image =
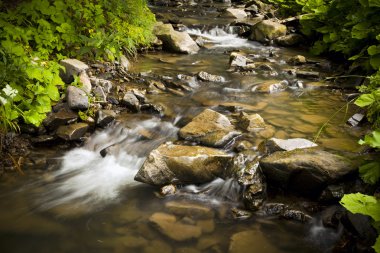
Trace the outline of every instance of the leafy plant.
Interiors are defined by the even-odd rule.
[[[358,213],[370,216],[373,220],[373,225],[379,233],[380,231],[380,201],[375,197],[366,195],[359,193],[354,194],[345,194],[340,203],[348,210],[354,214]],[[380,252],[380,236],[378,236],[375,244],[373,247],[376,252]]]
[[[0,117],[1,121],[0,132],[5,132],[11,130],[18,130],[18,122],[21,118],[25,123],[39,126],[47,114],[51,109],[51,105],[60,98],[59,87],[64,88],[63,83],[59,76],[61,69],[58,61],[64,58],[71,57],[104,60],[114,60],[125,53],[134,55],[137,47],[150,44],[152,37],[152,28],[155,21],[154,16],[147,7],[145,0],[29,0],[8,8],[0,0]]]

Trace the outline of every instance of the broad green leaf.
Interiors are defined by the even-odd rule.
[[[42,122],[45,117],[45,114],[41,114],[37,112],[34,110],[31,110],[24,112],[23,117],[26,123],[28,124],[32,124],[36,126],[39,126]]]
[[[50,83],[46,88],[47,95],[48,95],[50,99],[54,101],[58,101],[60,98],[60,96],[58,88],[52,83]]]
[[[380,0],[368,0],[369,4],[369,7],[380,7]]]
[[[374,45],[370,46],[367,50],[368,54],[371,56],[375,55],[380,53],[380,45]]]
[[[373,69],[378,70],[380,67],[380,54],[375,54],[377,55],[372,55],[374,56],[370,57],[370,63]]]
[[[359,144],[362,145],[368,145],[374,148],[380,148],[380,131],[374,131],[370,134],[372,135],[366,135],[364,139],[365,140],[359,140]]]
[[[375,252],[379,253],[380,251],[380,234],[377,238],[377,239],[374,246],[372,247],[375,251]]]
[[[363,94],[357,98],[355,102],[356,105],[360,107],[365,107],[370,105],[374,103],[375,101],[374,95],[372,94]]]
[[[26,70],[26,72],[28,76],[28,78],[33,79],[35,79],[39,81],[43,81],[44,76],[43,75],[43,70],[41,68],[37,67],[28,67]]]
[[[370,217],[376,221],[380,221],[380,203],[375,197],[366,195],[359,193],[355,193],[357,194],[348,194],[344,195],[340,202],[346,209],[355,214],[358,213],[370,216]]]
[[[378,162],[372,162],[368,163],[359,167],[359,172],[363,181],[364,181],[369,184],[374,184],[379,180],[380,176],[380,163]]]
[[[51,111],[51,101],[49,96],[47,95],[39,95],[36,100],[38,104],[35,108],[37,112],[41,113],[45,113]]]

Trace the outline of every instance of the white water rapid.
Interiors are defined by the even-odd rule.
[[[43,209],[49,209],[63,205],[70,205],[71,208],[84,209],[89,210],[100,207],[118,200],[120,192],[126,187],[135,185],[134,177],[140,167],[143,163],[147,154],[156,147],[167,140],[175,139],[178,129],[170,123],[166,122],[162,122],[158,119],[150,119],[138,123],[138,126],[128,129],[119,124],[114,125],[101,132],[94,134],[86,143],[83,147],[77,148],[70,151],[64,155],[60,169],[53,174],[53,181],[48,185],[47,189],[39,200],[38,205]]]

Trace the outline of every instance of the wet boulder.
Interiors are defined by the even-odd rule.
[[[285,35],[277,38],[276,37],[275,41],[278,45],[286,47],[296,46],[302,43],[304,40],[303,36],[299,34],[292,33],[292,34]]]
[[[269,20],[263,20],[252,27],[251,32],[252,30],[250,37],[249,35],[249,39],[261,42],[267,42],[269,41],[285,35],[287,30],[286,26],[276,22]]]
[[[266,198],[266,184],[264,176],[259,166],[258,159],[253,159],[249,156],[241,153],[234,157],[234,158],[229,169],[230,176],[236,179],[240,185],[244,186],[243,197],[243,202],[246,208],[250,210],[258,210],[265,200]]]
[[[168,144],[163,144],[149,154],[148,157],[136,175],[134,180],[153,185],[161,186],[171,184],[203,183],[211,181],[216,178],[222,176],[228,163],[232,159],[231,156],[223,151],[211,148],[196,146],[185,146],[166,143]]]
[[[317,144],[313,142],[306,139],[301,138],[285,139],[271,138],[260,145],[262,150],[265,152],[269,153],[273,153],[277,151],[292,151],[290,150],[309,148],[318,146]]]
[[[199,48],[196,42],[192,39],[188,33],[175,31],[171,24],[166,24],[158,23],[154,29],[154,33],[157,37],[159,39],[163,42],[163,48],[169,51],[177,53],[193,54],[198,52]]]
[[[212,110],[207,109],[195,117],[192,121],[179,130],[179,137],[183,139],[201,143],[206,146],[219,147],[223,146],[228,143],[231,139],[239,134],[226,116]]]
[[[202,229],[198,226],[187,224],[181,221],[177,221],[176,216],[164,213],[154,213],[149,219],[150,223],[161,233],[171,239],[175,241],[185,241],[198,238],[202,235]]]
[[[290,65],[301,65],[307,63],[306,57],[301,55],[298,55],[294,56],[289,59],[288,59],[287,63]]]
[[[138,98],[136,96],[132,91],[129,91],[125,93],[122,100],[122,104],[133,111],[139,111],[140,109],[140,102]]]
[[[242,9],[234,8],[227,8],[221,15],[222,17],[231,18],[239,19],[243,19],[247,17],[247,13]]]
[[[61,126],[58,128],[56,133],[58,137],[67,141],[78,140],[82,137],[84,136],[84,135],[87,131],[89,126],[85,123],[76,123],[69,125]]]
[[[61,71],[60,75],[63,81],[68,84],[74,81],[74,76],[78,76],[80,73],[89,69],[89,66],[83,62],[76,59],[65,59],[60,61],[60,65],[62,65],[65,69],[65,71]]]
[[[109,124],[115,120],[116,115],[115,111],[111,110],[98,110],[96,114],[96,120],[95,118],[96,124],[97,126],[101,127],[105,127]]]
[[[55,112],[49,113],[43,122],[43,124],[48,130],[53,131],[57,129],[60,126],[68,124],[73,123],[78,119],[78,115],[72,111],[71,110],[67,110],[62,108],[57,112]]]
[[[221,76],[210,74],[204,71],[202,71],[197,74],[198,79],[199,79],[206,82],[215,82],[219,83],[221,82],[225,82],[225,78]]]
[[[230,66],[233,67],[243,67],[247,65],[247,57],[242,54],[238,52],[232,52],[230,55]]]
[[[273,93],[283,91],[288,87],[289,83],[285,80],[281,81],[275,80],[268,80],[258,85],[253,87],[252,90],[253,92],[264,93]]]
[[[296,77],[308,79],[315,80],[315,79],[319,79],[320,75],[320,73],[315,71],[301,70],[296,70]]]
[[[86,110],[89,108],[89,104],[88,97],[86,93],[86,92],[79,88],[74,86],[68,86],[67,91],[67,102],[70,109],[77,110]]]
[[[260,165],[267,178],[267,180],[284,188],[294,190],[301,194],[310,195],[316,195],[327,185],[338,181],[347,175],[355,171],[356,167],[351,160],[344,157],[314,148],[309,148],[307,149],[297,149],[290,151],[282,151],[276,152],[264,158],[260,161]]]
[[[253,131],[260,129],[265,128],[266,125],[264,119],[258,114],[248,114],[244,112],[241,112],[238,119],[239,120],[238,125],[243,129],[250,132]]]

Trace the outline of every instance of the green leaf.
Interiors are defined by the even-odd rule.
[[[50,83],[46,88],[47,95],[48,95],[50,99],[54,101],[58,101],[60,98],[60,96],[58,88],[52,83]]]
[[[380,251],[380,234],[377,238],[377,239],[374,246],[372,247],[375,251],[375,252],[379,253]]]
[[[30,110],[25,112],[24,113],[23,118],[27,124],[32,124],[36,126],[39,126],[42,122],[45,117],[45,114],[41,114],[37,112],[34,110]]]
[[[344,195],[340,202],[346,209],[355,214],[358,213],[370,216],[370,217],[376,221],[380,221],[380,203],[375,197],[366,195],[359,193],[355,193],[357,194],[348,194]]]
[[[370,63],[373,69],[378,70],[380,67],[380,54],[377,54],[373,56],[370,59]]]
[[[367,50],[368,54],[371,56],[375,55],[380,53],[380,45],[374,45],[370,46]]]
[[[372,94],[363,94],[357,98],[355,102],[356,105],[360,107],[364,107],[368,106],[372,104],[376,101],[374,95]]]
[[[380,0],[368,0],[369,6],[370,7],[380,7]]]
[[[360,140],[359,143],[361,145],[368,145],[374,148],[380,148],[380,131],[378,130],[379,131],[374,131],[370,134],[372,135],[366,135],[364,139],[365,140]]]
[[[373,185],[379,180],[380,176],[380,163],[378,162],[371,162],[369,163],[368,163],[359,167],[359,172],[363,181],[369,184]]]

